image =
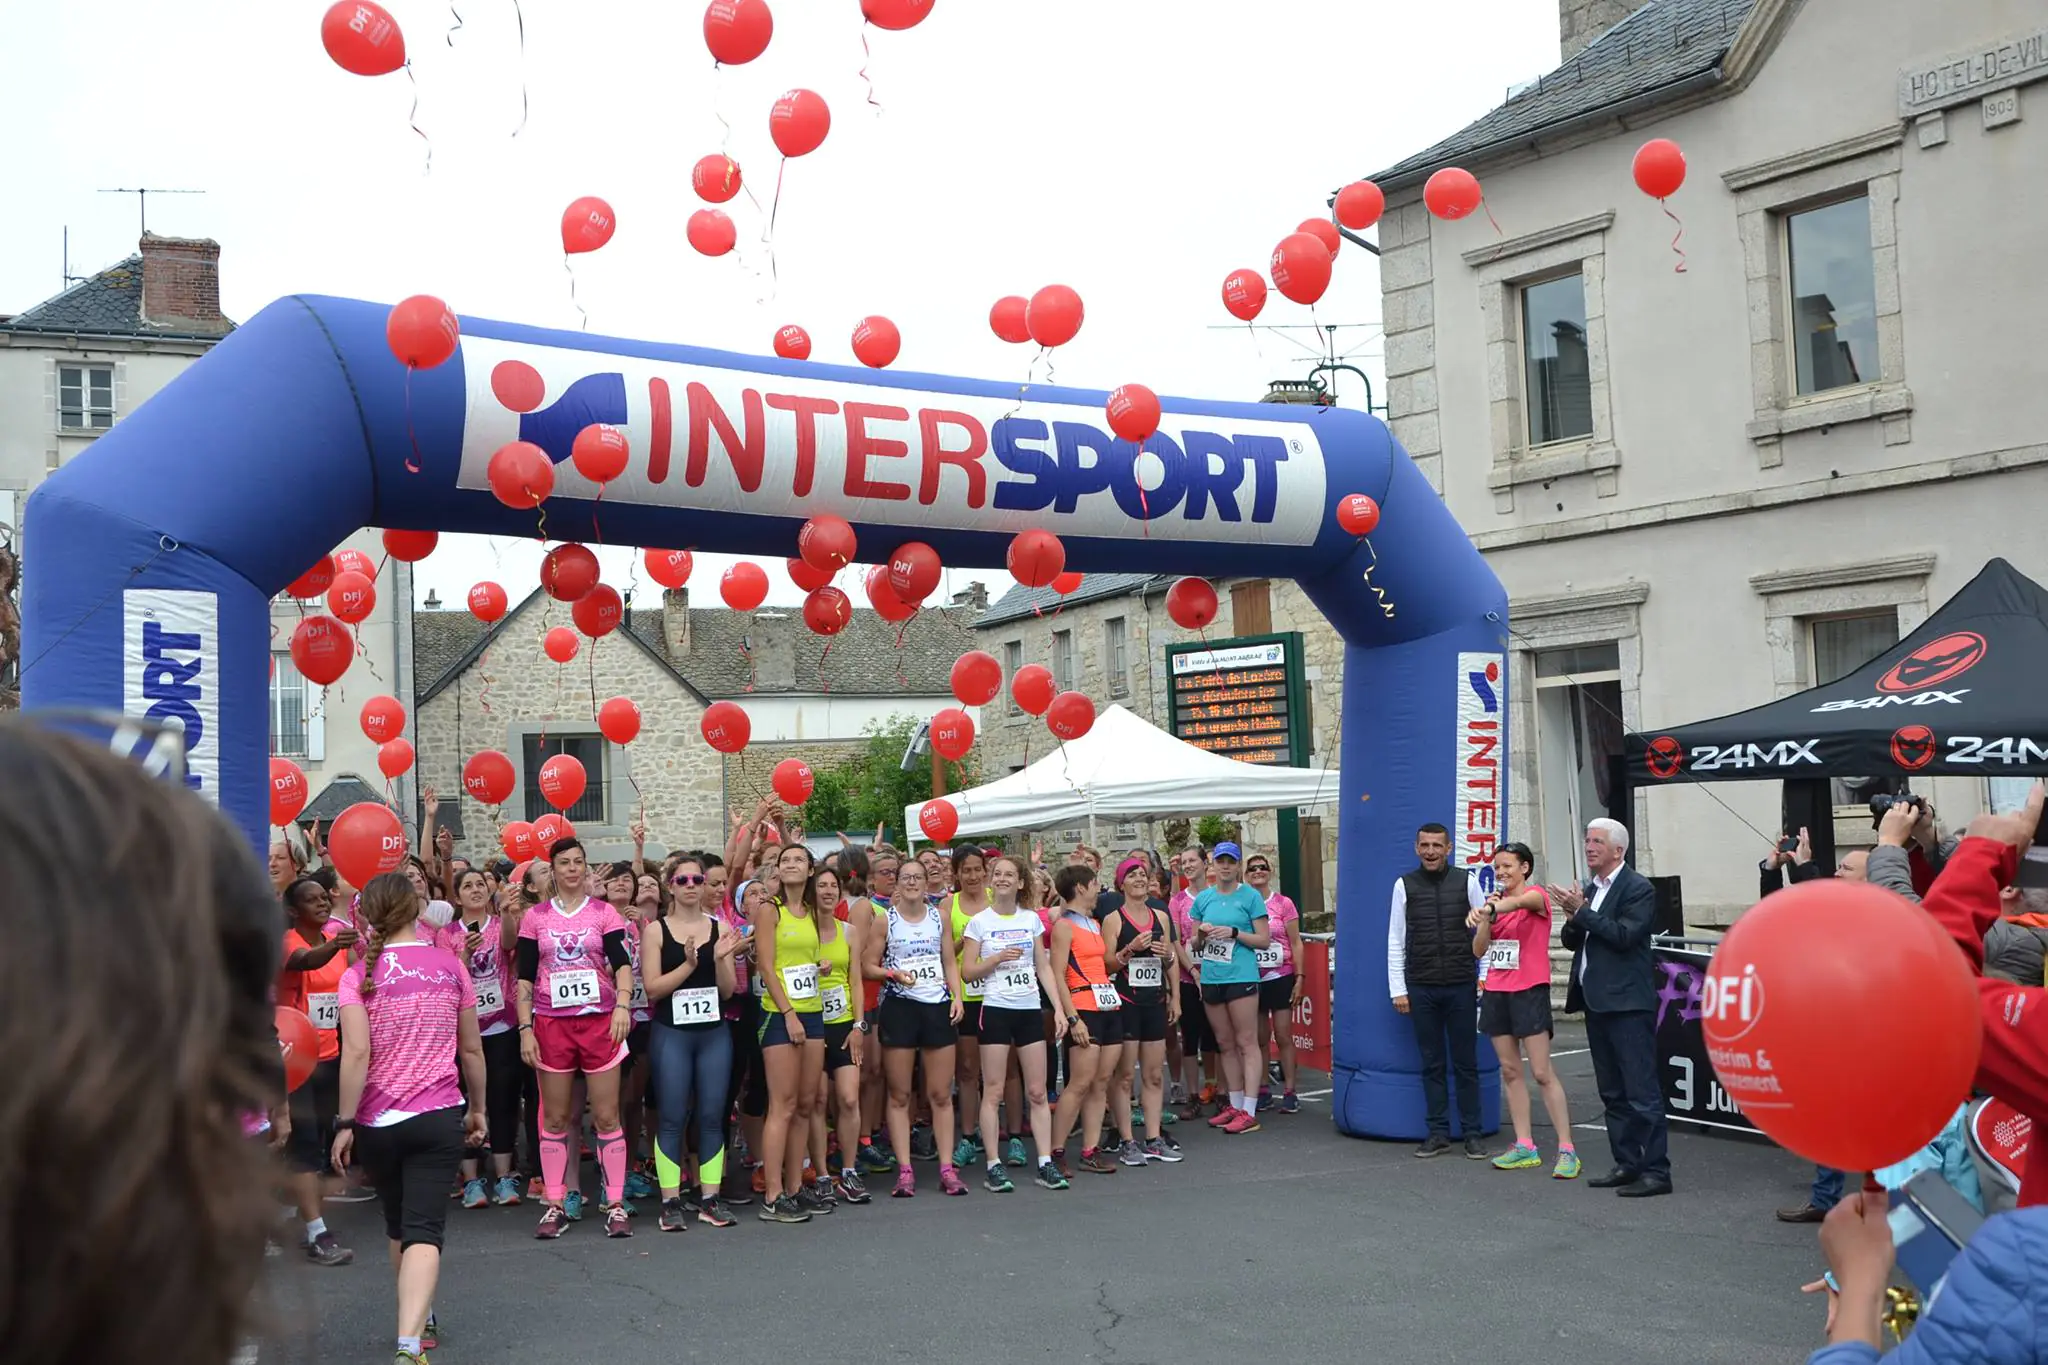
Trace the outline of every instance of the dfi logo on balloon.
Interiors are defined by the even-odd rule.
[[[1717,975],[1710,972],[1704,979],[1701,997],[1701,1016],[1710,1041],[1731,1043],[1744,1037],[1761,1021],[1765,1007],[1764,984],[1754,963],[1746,964],[1741,974]]]

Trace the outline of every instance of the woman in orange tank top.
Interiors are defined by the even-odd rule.
[[[1055,890],[1062,904],[1051,930],[1050,957],[1061,1017],[1068,1037],[1067,1079],[1054,1114],[1053,1131],[1057,1142],[1071,1132],[1077,1110],[1082,1122],[1083,1148],[1077,1164],[1080,1171],[1114,1175],[1117,1165],[1099,1150],[1107,1097],[1107,1082],[1122,1054],[1121,999],[1108,971],[1100,928],[1091,914],[1097,898],[1095,873],[1083,863],[1061,868],[1055,879]],[[1055,1147],[1053,1157],[1062,1174],[1070,1176],[1063,1147]]]

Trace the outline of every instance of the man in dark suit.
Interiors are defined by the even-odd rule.
[[[1673,1188],[1667,1151],[1667,1127],[1657,1069],[1654,1022],[1656,995],[1651,947],[1655,894],[1649,881],[1623,862],[1630,836],[1619,822],[1599,818],[1588,825],[1583,848],[1592,877],[1583,887],[1551,887],[1553,902],[1569,918],[1561,927],[1560,942],[1574,953],[1566,1010],[1586,1013],[1588,1038],[1615,1166],[1609,1173],[1588,1182],[1594,1188],[1611,1188],[1624,1198],[1670,1194]]]

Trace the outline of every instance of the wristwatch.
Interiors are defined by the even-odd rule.
[[[356,1121],[352,1119],[338,1118],[333,1121],[331,1126],[336,1132],[351,1131],[356,1127]]]
[[[856,1028],[864,1034],[872,1033],[873,1029],[872,1021],[864,1018],[856,1024]]]

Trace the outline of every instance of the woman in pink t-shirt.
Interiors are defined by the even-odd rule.
[[[1500,1061],[1500,1077],[1516,1139],[1513,1146],[1493,1159],[1495,1168],[1506,1170],[1540,1167],[1543,1159],[1531,1135],[1529,1092],[1523,1076],[1522,1057],[1526,1054],[1529,1072],[1543,1096],[1546,1111],[1559,1140],[1560,1154],[1552,1176],[1568,1180],[1580,1174],[1580,1162],[1572,1142],[1564,1089],[1550,1062],[1551,1013],[1549,948],[1552,922],[1550,900],[1543,887],[1532,883],[1533,855],[1524,843],[1501,844],[1493,860],[1497,887],[1484,905],[1470,913],[1468,924],[1474,931],[1473,951],[1487,966],[1480,1008],[1480,1029],[1491,1038]]]
[[[454,1180],[465,1145],[481,1146],[487,1137],[485,1106],[487,1079],[472,982],[461,956],[421,937],[420,898],[402,873],[373,878],[361,894],[361,909],[372,931],[365,959],[349,967],[339,985],[342,1062],[340,1112],[331,1154],[336,1170],[344,1172],[353,1153],[376,1185],[397,1267],[397,1360],[422,1363],[438,1274],[450,1183]]]
[[[1297,1066],[1291,1023],[1294,1008],[1301,998],[1304,980],[1300,972],[1303,955],[1298,908],[1274,883],[1270,858],[1253,853],[1245,861],[1245,881],[1265,898],[1273,935],[1269,946],[1256,952],[1260,984],[1258,1018],[1260,1054],[1265,1056],[1270,1043],[1276,1042],[1284,1093],[1276,1105],[1262,1076],[1257,1103],[1262,1110],[1272,1107],[1285,1114],[1298,1113]]]

